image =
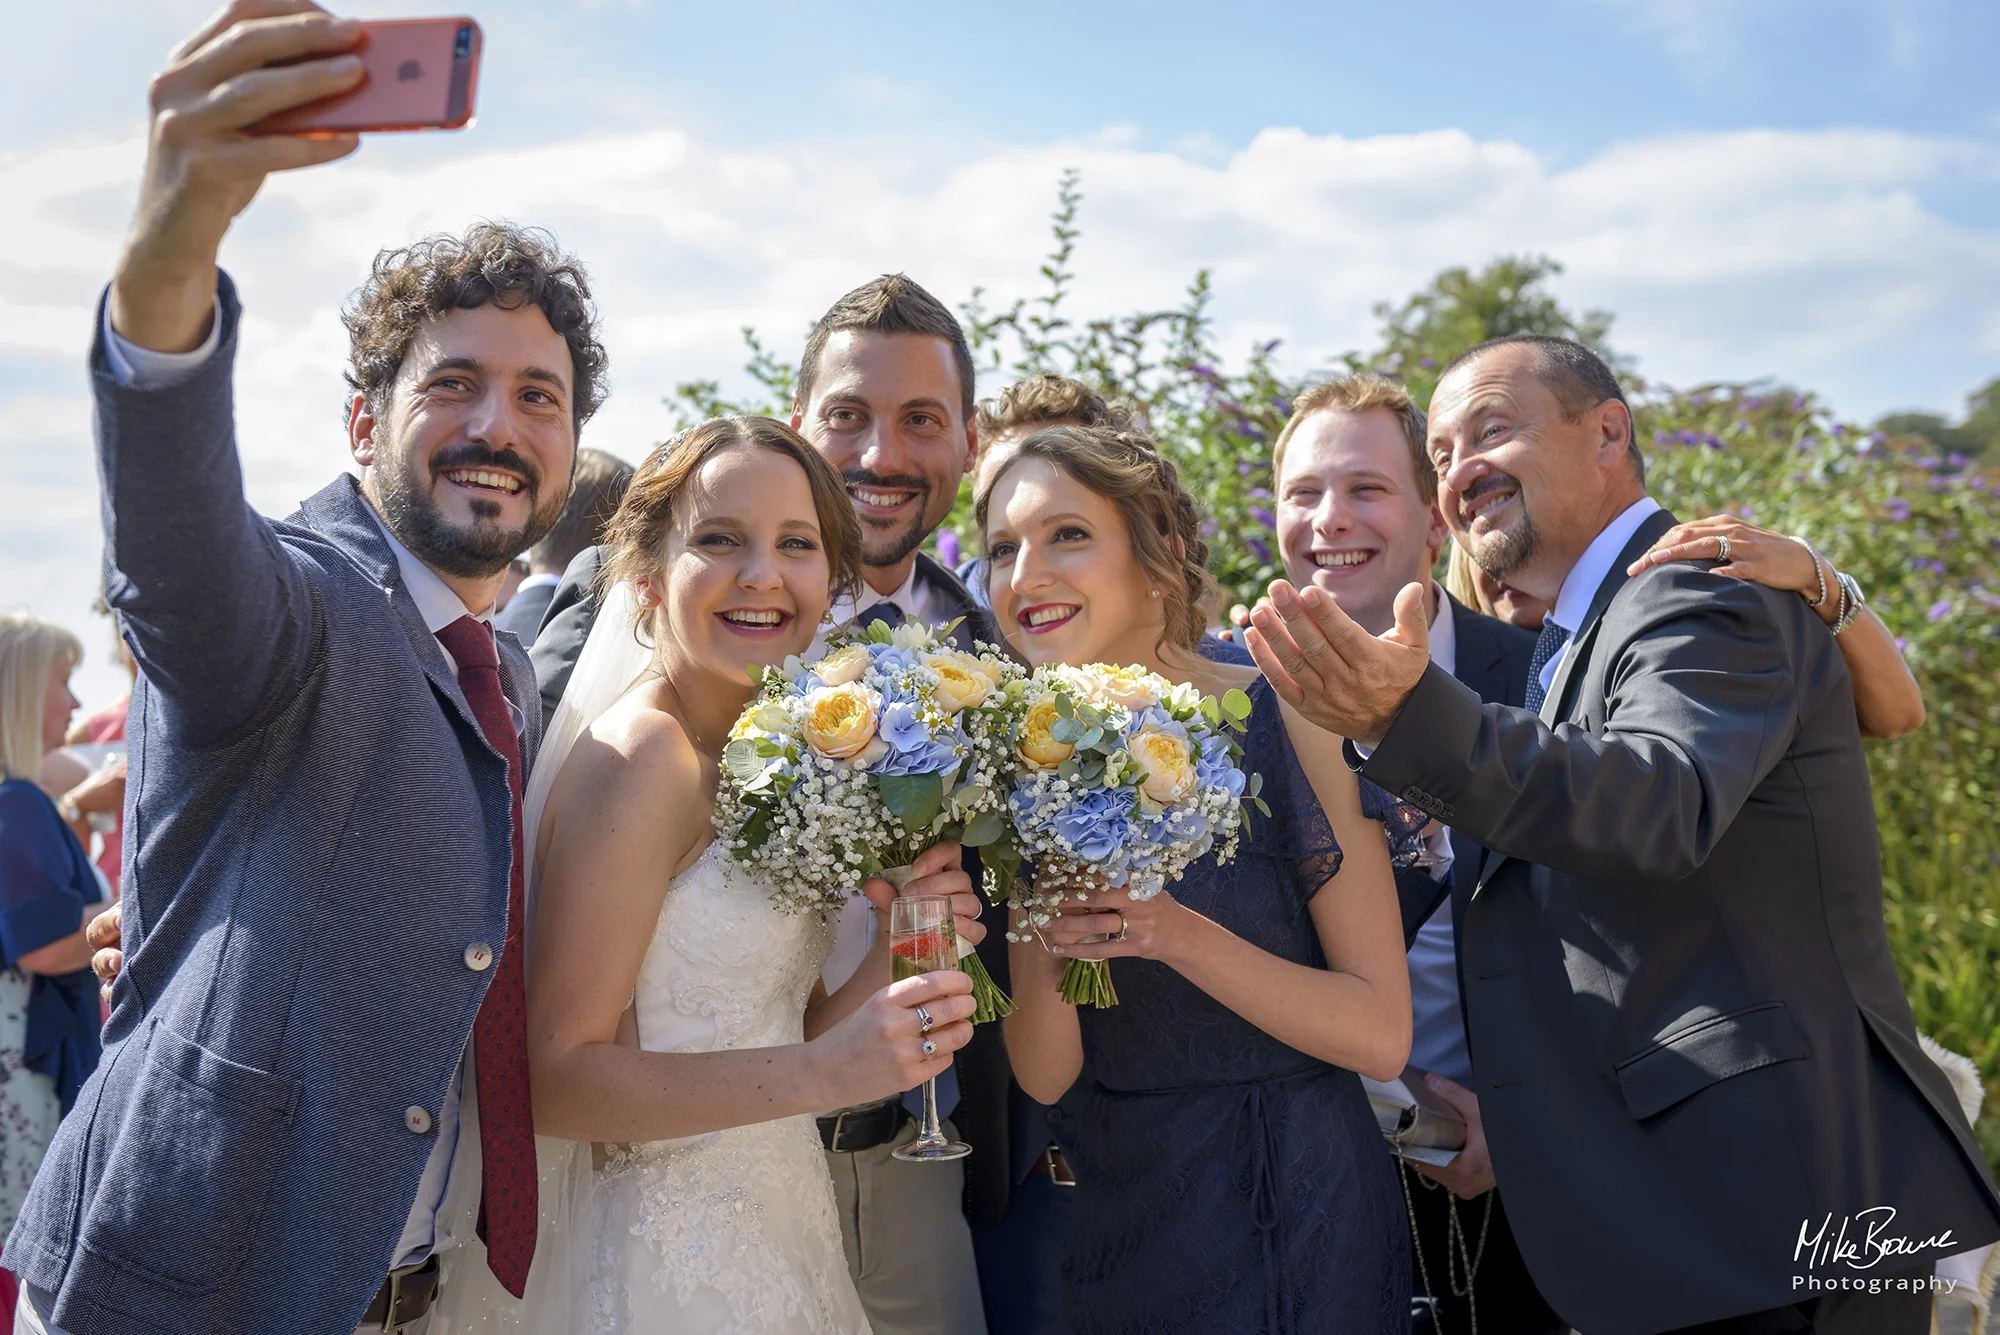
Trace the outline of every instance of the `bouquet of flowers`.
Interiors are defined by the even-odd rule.
[[[1025,940],[1048,924],[1068,894],[1082,898],[1098,887],[1125,887],[1133,900],[1151,899],[1213,848],[1224,862],[1235,852],[1246,802],[1269,816],[1260,775],[1244,775],[1236,733],[1242,730],[1252,708],[1247,694],[1233,689],[1218,699],[1137,668],[1096,665],[1039,667],[1028,684],[1015,747],[1016,765],[1008,801],[1015,829],[1001,871],[1008,878],[1022,859],[1034,863],[1033,887],[1013,886],[1011,940]],[[1102,1007],[1117,1004],[1107,962],[1070,959],[1065,966],[1060,990],[1065,1001]]]
[[[880,624],[835,635],[824,655],[808,664],[795,657],[758,675],[759,690],[733,728],[724,755],[714,824],[733,858],[769,884],[780,907],[792,912],[834,912],[871,877],[883,876],[900,890],[910,879],[910,864],[935,843],[950,839],[972,848],[991,843],[1005,832],[1007,787],[1014,765],[1012,741],[1022,706],[1024,673],[1013,660],[989,645],[964,653],[927,625],[910,621],[892,630]],[[1006,1015],[1012,1005],[986,972],[969,944],[960,942],[960,967],[973,978],[978,1023]]]

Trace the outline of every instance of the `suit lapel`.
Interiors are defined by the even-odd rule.
[[[1569,716],[1570,689],[1582,667],[1593,655],[1598,629],[1605,611],[1630,577],[1625,573],[1628,565],[1652,546],[1659,536],[1679,522],[1664,508],[1646,517],[1617,556],[1596,591],[1550,685],[1540,712],[1541,721],[1552,729]],[[1483,887],[1508,856],[1497,851],[1488,851],[1477,883]]]
[[[960,649],[971,652],[977,640],[999,645],[1004,644],[988,615],[957,576],[926,554],[918,553],[916,560],[917,580],[930,588],[936,597],[949,604],[950,611],[944,620],[961,619],[951,638]]]

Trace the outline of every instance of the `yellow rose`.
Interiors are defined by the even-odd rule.
[[[1141,793],[1152,802],[1161,806],[1174,805],[1184,800],[1194,791],[1196,780],[1193,748],[1186,738],[1152,727],[1145,727],[1131,740],[1129,750],[1135,764],[1142,775]]]
[[[920,656],[922,663],[937,675],[939,680],[933,696],[938,706],[946,715],[954,715],[962,709],[979,706],[995,687],[977,658],[956,649],[945,649]]]
[[[862,677],[870,663],[870,654],[866,647],[859,645],[849,645],[825,657],[812,670],[827,686],[840,686],[857,681]]]
[[[1137,667],[1118,667],[1094,663],[1077,672],[1077,683],[1084,702],[1100,708],[1115,705],[1136,712],[1157,704],[1161,698],[1161,689],[1166,683],[1156,675]]]
[[[1030,770],[1041,771],[1054,769],[1074,755],[1074,743],[1053,740],[1050,730],[1059,716],[1054,695],[1045,694],[1034,700],[1023,720],[1021,740],[1017,748],[1017,755]]]
[[[808,744],[822,755],[843,759],[856,756],[874,739],[881,703],[879,694],[856,681],[840,685],[816,688],[805,696],[802,730]]]

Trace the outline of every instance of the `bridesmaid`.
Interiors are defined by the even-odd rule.
[[[1205,660],[1198,651],[1214,592],[1195,506],[1173,467],[1144,438],[1103,428],[1053,427],[1030,436],[985,480],[975,506],[991,563],[992,610],[1011,644],[1029,663],[1132,663],[1213,694],[1244,688],[1254,703],[1244,741],[1246,770],[1261,773],[1273,818],[1252,815],[1235,860],[1202,859],[1167,893],[1141,904],[1114,890],[1070,906],[1042,935],[1009,947],[1017,1011],[1004,1023],[1008,1049],[1022,1089],[1051,1105],[1082,1077],[1082,1113],[1058,1126],[1081,1186],[1063,1263],[1061,1325],[1066,1332],[1213,1331],[1363,1335],[1408,1329],[1409,1251],[1406,1214],[1390,1159],[1355,1071],[1386,1080],[1402,1073],[1412,1042],[1408,980],[1383,815],[1410,841],[1422,817],[1361,786],[1340,758],[1340,740],[1290,712],[1254,670]],[[1079,1010],[1060,1001],[1056,985],[1065,958],[1109,959],[1120,1006]]]

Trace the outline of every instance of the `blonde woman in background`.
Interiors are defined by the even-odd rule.
[[[68,685],[82,654],[80,643],[67,631],[27,616],[0,616],[0,1236],[10,1229],[60,1119],[98,1062],[99,1003],[83,928],[107,896],[82,846],[38,781],[44,756],[61,745],[77,702]]]

